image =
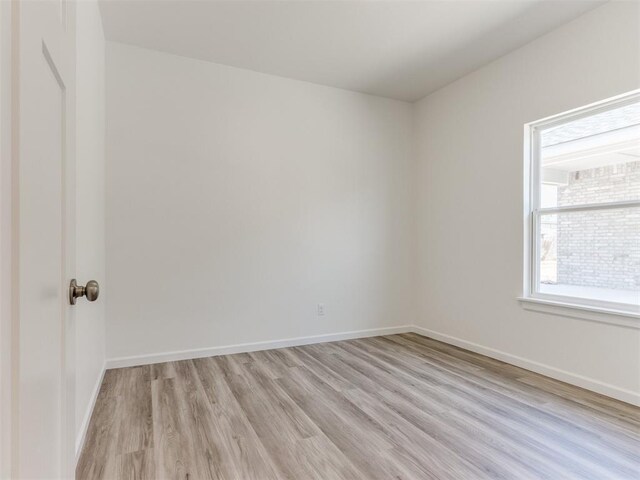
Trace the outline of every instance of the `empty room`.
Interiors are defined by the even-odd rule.
[[[640,0],[0,0],[0,479],[155,480],[640,480]]]

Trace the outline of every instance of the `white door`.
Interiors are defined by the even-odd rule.
[[[14,126],[18,125],[17,150],[18,180],[17,297],[19,330],[17,391],[18,448],[14,475],[18,478],[73,478],[74,396],[74,320],[68,298],[68,288],[74,267],[74,191],[75,33],[74,3],[63,0],[30,0],[20,2],[13,26],[18,48],[18,56],[13,65],[19,102],[14,112]]]

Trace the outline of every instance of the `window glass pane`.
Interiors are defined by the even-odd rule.
[[[638,305],[640,301],[640,207],[584,211],[542,215],[540,219],[539,258],[539,280],[538,291],[541,293],[584,298]]]
[[[640,199],[640,103],[635,103],[583,118],[541,131],[541,207],[576,205]],[[556,188],[543,188],[550,185]]]

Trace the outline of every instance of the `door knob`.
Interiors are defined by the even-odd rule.
[[[76,279],[72,279],[70,283],[69,292],[69,300],[71,305],[76,305],[76,299],[83,296],[86,296],[87,300],[91,302],[95,301],[99,295],[99,285],[97,281],[91,280],[87,282],[86,286],[81,286],[77,285]]]

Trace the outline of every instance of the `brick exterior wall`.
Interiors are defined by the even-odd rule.
[[[557,284],[611,288],[626,290],[640,290],[640,208],[569,213],[557,216]],[[558,206],[640,199],[640,161],[568,173],[569,181],[568,186],[558,187]]]

